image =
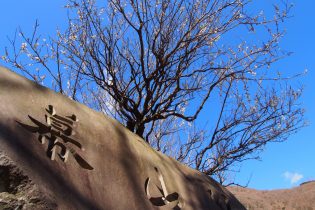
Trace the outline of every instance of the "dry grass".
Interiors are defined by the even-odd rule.
[[[315,210],[315,181],[302,184],[298,187],[290,189],[278,190],[256,190],[247,188],[235,187],[227,187],[243,204],[248,210]]]

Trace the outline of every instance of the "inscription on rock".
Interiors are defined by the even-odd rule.
[[[156,206],[162,207],[163,206],[167,207],[169,209],[177,210],[181,210],[183,206],[183,202],[180,199],[180,195],[176,192],[168,193],[168,192],[164,179],[163,175],[161,173],[158,168],[154,167],[155,173],[157,177],[159,183],[153,183],[151,178],[149,177],[146,179],[145,184],[145,191],[148,198],[153,205]],[[156,195],[153,196],[150,191],[154,191],[155,189],[158,193],[157,197]]]
[[[78,121],[77,116],[73,114],[70,116],[62,116],[57,114],[55,108],[50,104],[45,115],[45,120],[46,124],[44,124],[32,117],[33,116],[28,115],[29,119],[33,122],[34,125],[29,125],[19,122],[18,123],[24,128],[29,131],[33,133],[38,133],[38,139],[41,144],[48,144],[46,152],[47,156],[52,160],[55,160],[57,155],[64,163],[68,161],[69,154],[71,154],[79,165],[84,169],[93,170],[93,168],[76,150],[84,151],[82,144],[77,140],[72,137],[75,133],[74,129]]]

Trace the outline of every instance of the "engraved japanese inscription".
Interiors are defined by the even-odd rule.
[[[46,124],[44,124],[29,115],[28,116],[35,126],[28,125],[23,123],[19,122],[18,123],[27,130],[33,133],[39,133],[38,139],[41,144],[48,144],[46,152],[47,156],[54,161],[57,155],[63,162],[67,162],[70,153],[79,165],[84,169],[93,170],[93,167],[78,153],[76,149],[80,149],[78,150],[83,151],[85,150],[79,141],[72,138],[75,133],[74,129],[78,121],[77,116],[73,114],[69,116],[64,117],[57,114],[55,108],[50,104],[45,115],[45,120]]]
[[[158,207],[166,206],[168,209],[179,210],[183,208],[183,201],[180,200],[180,196],[177,192],[169,193],[168,193],[165,182],[163,176],[159,170],[157,169],[159,168],[154,167],[155,172],[157,176],[157,178],[159,182],[158,184],[151,182],[151,178],[149,177],[146,179],[145,184],[145,191],[147,196],[151,203],[155,206],[160,206]],[[151,193],[151,189],[153,192],[156,188],[159,195],[157,196],[152,196]]]

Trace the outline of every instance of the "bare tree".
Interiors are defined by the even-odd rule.
[[[279,50],[279,40],[284,33],[280,25],[287,17],[291,6],[282,2],[282,8],[274,6],[275,11],[272,17],[266,17],[263,12],[254,12],[251,1],[237,0],[111,0],[104,2],[97,2],[93,0],[70,0],[66,7],[68,11],[68,24],[65,31],[57,31],[56,36],[44,39],[37,33],[39,25],[36,21],[34,33],[30,36],[25,35],[21,29],[18,34],[22,41],[16,37],[11,40],[11,47],[7,48],[3,59],[39,83],[54,82],[50,87],[71,98],[112,116],[124,124],[128,129],[137,134],[154,147],[199,170],[208,175],[215,175],[223,182],[224,173],[233,167],[236,163],[251,158],[257,158],[267,142],[285,141],[291,133],[303,126],[303,111],[297,103],[302,91],[291,87],[288,79],[268,67],[273,63],[288,54]],[[201,118],[205,118],[208,123],[201,127]]]

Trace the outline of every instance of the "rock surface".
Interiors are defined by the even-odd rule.
[[[140,138],[126,129],[118,122],[88,108],[48,89],[38,85],[0,66],[0,209],[38,209],[85,210],[110,209],[117,210],[136,209],[134,210],[165,209],[224,209],[228,210],[239,209],[245,209],[231,193],[212,179],[154,150]]]
[[[14,162],[0,152],[0,209],[6,210],[15,209],[15,210],[22,209],[56,209],[57,207],[54,200],[50,198],[45,196],[34,183],[30,180],[28,176],[19,169]],[[54,197],[51,194],[50,197]]]

